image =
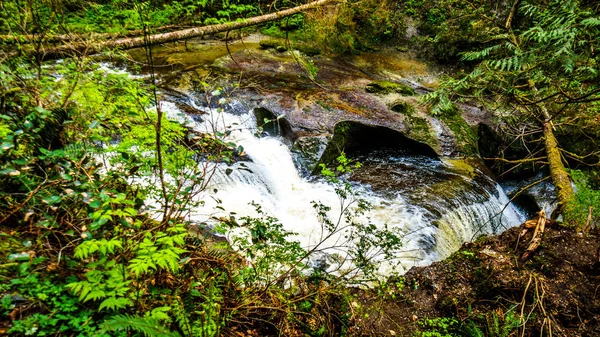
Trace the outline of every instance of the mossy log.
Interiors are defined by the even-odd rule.
[[[550,174],[555,187],[558,204],[557,208],[552,214],[551,218],[555,219],[564,209],[568,204],[574,200],[574,191],[572,187],[570,177],[565,168],[559,148],[558,143],[552,129],[552,124],[547,121],[544,125],[545,148],[550,170]]]
[[[543,131],[545,146],[545,151],[549,165],[551,178],[553,183],[558,204],[556,209],[552,212],[551,219],[555,220],[575,198],[575,194],[571,184],[571,180],[569,175],[564,166],[558,142],[554,134],[553,129],[552,118],[546,106],[541,102],[538,107],[544,120],[543,127]],[[535,100],[539,100],[538,95],[538,91],[533,81],[528,82],[529,87],[533,94]]]

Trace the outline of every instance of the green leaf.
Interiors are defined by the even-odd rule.
[[[11,142],[3,142],[0,146],[0,150],[3,151],[9,150],[10,149],[14,147],[14,144]]]
[[[109,331],[132,330],[143,333],[146,337],[181,337],[179,333],[170,331],[167,327],[163,326],[157,318],[149,317],[143,317],[131,315],[117,315],[106,321],[102,324],[102,328]]]
[[[100,303],[99,308],[98,310],[101,311],[105,308],[113,310],[123,309],[129,305],[132,305],[133,303],[132,301],[126,298],[120,297],[111,297],[104,300]]]

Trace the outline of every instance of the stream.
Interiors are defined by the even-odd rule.
[[[501,187],[482,172],[460,161],[447,158],[435,158],[411,154],[400,150],[386,149],[353,154],[352,158],[364,164],[350,178],[353,188],[371,204],[371,210],[359,221],[369,221],[381,229],[385,225],[403,232],[402,250],[397,254],[395,261],[381,261],[379,272],[384,275],[394,270],[402,273],[414,266],[423,266],[445,258],[458,249],[464,242],[474,240],[478,235],[498,233],[523,221],[524,217],[510,202]],[[204,205],[194,211],[191,217],[196,223],[210,223],[221,217],[257,216],[253,203],[259,204],[264,212],[278,219],[287,230],[297,233],[296,239],[307,249],[318,243],[322,232],[321,224],[311,202],[320,202],[333,208],[329,213],[332,220],[340,214],[339,199],[333,187],[320,179],[299,174],[304,171],[301,162],[282,136],[258,134],[257,121],[252,111],[225,111],[197,106],[192,98],[188,104],[203,112],[200,116],[187,116],[172,102],[162,101],[162,109],[172,118],[184,118],[187,125],[200,133],[230,130],[229,140],[241,145],[250,160],[237,162],[232,165],[220,164],[208,190],[209,195],[203,197]],[[321,246],[334,246],[340,239],[341,234],[330,239]],[[241,233],[228,233],[229,241]]]
[[[339,58],[315,57],[314,61],[319,70],[317,80],[330,86],[327,91],[305,78],[293,54],[261,50],[258,43],[261,37],[254,37],[244,43],[231,43],[232,56],[218,43],[199,42],[156,48],[156,56],[162,66],[173,65],[186,67],[184,73],[173,75],[164,68],[159,75],[164,79],[161,107],[169,118],[178,120],[198,134],[220,132],[229,134],[227,140],[244,148],[245,158],[232,164],[219,164],[204,195],[199,196],[200,206],[192,212],[190,221],[199,224],[216,224],[222,219],[238,219],[245,216],[258,216],[255,205],[259,205],[264,213],[278,219],[286,230],[297,233],[294,238],[306,249],[319,245],[334,252],[340,250],[339,243],[344,241],[343,231],[321,243],[323,224],[313,206],[314,201],[332,208],[327,214],[333,222],[340,216],[340,199],[333,186],[311,173],[316,162],[308,163],[305,154],[293,147],[294,141],[289,134],[314,137],[325,140],[337,122],[350,120],[371,125],[379,125],[395,132],[411,135],[411,128],[429,124],[442,144],[437,154],[429,146],[410,140],[428,148],[430,153],[415,150],[410,144],[387,146],[388,142],[376,133],[365,135],[355,142],[367,145],[346,154],[349,159],[362,163],[361,167],[344,178],[361,197],[370,203],[370,211],[353,220],[372,224],[379,228],[389,228],[401,233],[402,247],[392,259],[379,258],[378,274],[404,273],[414,266],[424,266],[448,257],[464,243],[484,234],[496,234],[525,221],[525,214],[510,203],[505,191],[478,164],[450,155],[456,143],[451,136],[452,132],[416,105],[415,98],[392,94],[381,96],[365,93],[364,86],[378,76],[397,81],[435,87],[435,77],[430,69],[410,55],[399,53],[381,53]],[[213,96],[207,105],[207,92],[196,84],[195,78],[206,79],[209,74],[225,74],[225,82],[240,81],[251,89],[240,88],[239,94],[223,99]],[[271,111],[289,121],[287,134],[261,131],[255,108]],[[399,101],[416,107],[403,117],[389,107]],[[248,232],[241,229],[225,234],[230,243],[238,236],[249,236]],[[326,145],[324,141],[317,144],[317,161]],[[226,77],[241,71],[245,76]],[[481,118],[471,111],[471,119]],[[426,124],[406,124],[412,120]],[[449,143],[451,151],[444,150]]]

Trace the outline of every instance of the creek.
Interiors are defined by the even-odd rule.
[[[388,274],[393,268],[402,273],[414,266],[426,265],[449,256],[465,242],[474,240],[479,235],[497,233],[522,222],[525,218],[509,201],[502,188],[484,173],[460,160],[419,155],[406,150],[389,148],[352,154],[351,158],[364,164],[349,178],[354,189],[371,204],[371,210],[359,221],[369,221],[380,228],[386,225],[403,232],[403,244],[394,261],[382,261],[379,272]],[[292,151],[288,141],[279,135],[260,134],[255,115],[250,111],[231,111],[201,107],[190,100],[188,104],[203,112],[200,116],[187,116],[173,102],[163,101],[162,106],[166,113],[173,118],[184,116],[188,126],[200,133],[230,132],[229,140],[243,147],[248,159],[230,165],[220,164],[203,199],[204,204],[193,212],[192,221],[199,223],[214,223],[216,219],[227,217],[257,216],[254,203],[259,204],[264,212],[280,220],[285,229],[298,233],[296,239],[305,247],[311,247],[320,241],[322,226],[311,202],[319,202],[332,207],[329,215],[334,220],[340,213],[340,201],[333,187],[319,178],[300,174],[306,171],[298,154]],[[324,243],[323,247],[334,246],[341,238],[342,233]],[[229,241],[240,233],[229,233]]]
[[[364,86],[375,78],[386,78],[414,86],[418,90],[424,86],[435,86],[435,80],[426,67],[411,57],[397,53],[371,55],[334,59],[315,57],[314,64],[320,69],[316,80],[331,88],[326,92],[307,79],[292,54],[259,50],[257,40],[230,46],[235,52],[229,57],[219,44],[202,42],[156,49],[157,59],[168,65],[171,59],[182,60],[185,72],[175,76],[162,69],[160,76],[169,79],[164,82],[161,106],[170,118],[179,119],[198,134],[228,133],[228,140],[244,148],[245,158],[231,164],[219,164],[204,195],[199,196],[203,203],[192,212],[191,220],[196,223],[215,224],[222,218],[234,219],[246,216],[257,216],[255,203],[266,213],[278,219],[286,230],[298,233],[295,237],[305,248],[314,247],[322,238],[322,224],[312,203],[319,202],[332,208],[327,215],[335,222],[340,213],[340,199],[334,187],[312,173],[333,132],[335,123],[348,120],[378,125],[429,140],[429,145],[412,140],[389,142],[377,132],[360,136],[357,142],[364,145],[346,153],[349,158],[362,163],[362,167],[344,178],[360,196],[370,203],[370,211],[354,220],[371,223],[380,228],[392,228],[402,233],[402,249],[395,254],[395,259],[380,260],[379,272],[384,275],[394,271],[402,273],[414,266],[422,266],[448,257],[464,243],[484,234],[495,234],[524,222],[525,215],[510,203],[503,188],[491,178],[484,167],[452,154],[456,143],[449,128],[416,107],[409,109],[405,115],[392,111],[388,104],[399,100],[405,104],[417,106],[414,98],[393,94],[381,96],[365,93]],[[207,105],[208,92],[197,85],[193,77],[205,78],[210,74],[229,74],[243,71],[244,76],[229,78],[229,83],[236,81],[251,88],[251,95],[237,94],[224,99],[217,94]],[[282,117],[280,132],[266,132],[258,127],[263,118],[258,109],[274,111],[272,115]],[[319,139],[311,148],[312,161],[294,145],[306,133]],[[340,233],[323,243],[321,247],[332,247],[332,251],[339,250],[345,233]],[[230,242],[238,235],[248,235],[243,230],[226,233]],[[430,131],[414,132],[419,125],[431,125]],[[405,124],[417,120],[422,124]]]

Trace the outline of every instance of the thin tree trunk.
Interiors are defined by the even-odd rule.
[[[518,7],[520,3],[520,0],[515,0],[512,7],[508,17],[505,25],[506,29],[511,29],[512,27],[512,22],[517,11]]]
[[[131,49],[141,47],[148,43],[152,45],[165,43],[208,35],[242,28],[260,24],[279,19],[314,8],[325,5],[336,0],[318,0],[310,3],[273,13],[255,17],[240,21],[206,26],[186,29],[173,32],[155,34],[148,36],[146,42],[143,36],[139,37],[125,38],[99,42],[97,41],[91,41],[79,43],[67,44],[57,47],[47,48],[43,48],[39,51],[43,59],[52,59],[71,56],[79,54],[94,54],[106,49],[118,48],[121,49]],[[39,52],[32,48],[25,47],[25,53],[34,53]]]

